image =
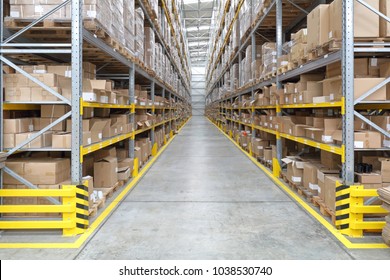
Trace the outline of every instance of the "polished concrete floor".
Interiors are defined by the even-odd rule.
[[[319,223],[302,209],[266,177],[262,172],[204,117],[193,117],[135,188],[121,203],[115,211],[81,249],[59,249],[0,250],[0,259],[167,259],[390,259],[390,250],[348,250],[338,241]]]

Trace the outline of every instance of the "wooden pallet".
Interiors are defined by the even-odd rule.
[[[157,16],[155,12],[152,8],[149,2],[150,1],[144,0],[142,0],[142,2],[148,14],[152,20],[153,21],[155,21],[157,18]]]
[[[311,201],[311,199],[313,196],[313,194],[303,186],[301,184],[293,182],[287,178],[286,174],[285,173],[281,173],[280,176],[287,184],[291,189],[295,190],[298,194],[306,199],[306,200]]]
[[[277,69],[277,74],[279,75],[291,70],[295,68],[293,63],[289,62],[288,63],[288,64],[281,66]]]
[[[90,206],[89,213],[89,217],[95,217],[93,216],[97,215],[99,209],[103,208],[105,205],[106,199],[104,196],[103,198],[95,202],[91,208]]]
[[[313,196],[312,198],[312,202],[314,205],[315,206],[319,208],[321,214],[327,217],[330,217],[332,221],[333,225],[334,223],[335,225],[336,219],[335,213],[326,206],[324,202],[321,198],[317,196]]]
[[[70,30],[71,28],[71,20],[69,19],[46,19],[44,20],[39,22],[31,28],[34,29],[53,29],[51,28],[57,29],[61,29]],[[4,20],[4,26],[9,29],[21,29],[27,26],[35,20],[33,19],[18,18],[6,17]]]

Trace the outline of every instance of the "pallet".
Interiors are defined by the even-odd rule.
[[[103,196],[103,198],[94,203],[92,207],[90,207],[89,212],[89,217],[95,217],[93,216],[97,215],[98,210],[104,207],[105,206],[105,202],[106,200]]]
[[[276,77],[276,71],[271,71],[273,72],[270,72],[266,74],[263,76],[264,80],[268,80],[273,78]]]
[[[313,196],[312,199],[312,201],[313,205],[319,208],[321,214],[327,217],[330,217],[332,221],[333,225],[334,223],[335,225],[336,219],[335,213],[326,206],[324,202],[321,198],[317,196]]]
[[[63,29],[70,30],[71,28],[71,20],[69,19],[46,19],[44,20],[39,22],[31,28],[34,29]],[[8,28],[9,29],[21,29],[27,26],[32,23],[35,19],[18,18],[6,17],[4,20],[4,27]]]
[[[263,165],[268,168],[272,170],[272,165],[269,161],[265,161],[264,158],[260,157],[257,157],[257,160]]]
[[[304,197],[307,201],[311,201],[313,194],[303,186],[301,184],[290,181],[287,177],[285,173],[281,173],[280,176],[287,184],[290,188],[296,191],[300,196]]]
[[[287,65],[280,66],[277,70],[277,74],[279,75],[291,70],[295,68],[293,63],[289,62],[288,63]]]

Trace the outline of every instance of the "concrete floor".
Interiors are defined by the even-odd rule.
[[[346,250],[324,227],[305,212],[274,184],[223,135],[203,117],[193,117],[144,177],[97,232],[81,249],[53,250],[0,250],[0,259],[168,259],[390,259],[390,250]]]

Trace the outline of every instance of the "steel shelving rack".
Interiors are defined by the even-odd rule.
[[[177,110],[173,105],[162,107],[154,105],[154,97],[157,93],[170,100],[179,101],[185,105],[188,115],[190,104],[189,69],[184,68],[188,66],[188,59],[184,58],[179,50],[182,70],[187,76],[182,76],[180,69],[174,60],[170,50],[152,19],[145,5],[146,1],[137,0],[136,2],[142,9],[159,42],[162,44],[164,53],[169,57],[170,61],[178,75],[177,89],[183,88],[184,92],[175,91],[172,86],[151,74],[129,56],[125,56],[83,26],[82,0],[67,0],[40,18],[32,21],[25,27],[14,33],[5,28],[3,15],[4,1],[0,1],[0,20],[1,24],[0,33],[0,88],[3,88],[3,64],[8,65],[55,96],[62,101],[44,102],[4,102],[2,93],[0,97],[0,120],[3,120],[3,110],[37,110],[43,104],[60,104],[72,106],[70,111],[16,147],[6,151],[10,155],[18,152],[27,151],[31,152],[40,151],[66,151],[71,152],[71,181],[73,186],[83,185],[82,176],[82,167],[83,157],[88,154],[124,140],[129,141],[129,157],[134,159],[134,148],[136,135],[149,131],[153,147],[151,154],[155,155],[157,151],[154,134],[155,128],[168,125],[172,135],[172,123],[180,120],[180,127],[189,116],[176,116]],[[117,136],[85,147],[82,144],[82,116],[84,108],[126,109],[129,113],[130,122],[134,123],[135,111],[141,109],[150,109],[154,115],[156,110],[162,110],[163,121],[146,128]],[[92,46],[96,50],[95,56],[109,57],[109,61],[100,67],[100,69],[107,68],[104,74],[97,77],[118,80],[129,84],[129,95],[130,105],[123,105],[92,103],[82,101],[82,66],[84,45]],[[67,54],[71,56],[70,60],[72,68],[72,98],[68,100],[17,66],[21,62],[8,56],[22,54],[37,55],[53,61],[58,61],[59,55]],[[66,5],[71,5],[72,16],[70,25],[71,33],[68,43],[37,42],[22,36],[36,25]],[[54,149],[50,148],[32,149],[23,149],[24,146],[69,117],[72,119],[72,149]],[[153,106],[142,106],[134,104],[136,78],[149,85]],[[31,189],[38,190],[36,186],[17,174],[9,168],[5,167],[0,170],[0,185],[2,186],[3,171]],[[4,151],[3,140],[3,121],[0,125],[0,151]],[[110,64],[120,68],[122,72],[118,73],[110,68]],[[61,205],[58,200],[48,197],[52,204]],[[165,115],[167,111],[176,114],[168,119]],[[130,56],[134,55],[129,51]]]
[[[273,175],[278,178],[281,170],[282,147],[281,138],[287,139],[333,153],[341,155],[342,159],[342,183],[348,190],[354,187],[354,171],[355,152],[362,151],[390,151],[390,148],[372,149],[354,149],[354,117],[359,118],[371,127],[385,136],[390,138],[390,133],[384,130],[358,112],[358,110],[369,109],[389,109],[389,101],[385,102],[363,101],[377,90],[390,82],[390,77],[365,93],[359,98],[355,100],[354,95],[354,56],[361,55],[371,57],[378,55],[385,56],[390,54],[389,43],[354,42],[354,2],[366,6],[368,12],[373,12],[390,23],[390,18],[384,15],[369,5],[363,0],[348,0],[342,1],[343,10],[342,25],[342,45],[340,50],[326,54],[319,58],[308,62],[296,68],[262,81],[254,83],[236,90],[230,95],[226,97],[213,97],[213,90],[220,88],[223,84],[224,75],[231,67],[235,60],[240,64],[242,57],[241,53],[245,51],[245,46],[252,45],[252,62],[255,58],[255,34],[268,17],[274,16],[275,26],[277,58],[282,55],[282,47],[286,32],[290,32],[298,22],[302,22],[303,18],[298,19],[289,26],[283,30],[283,15],[289,11],[283,11],[283,2],[292,2],[288,0],[272,0],[260,18],[253,24],[248,35],[244,41],[240,41],[238,49],[227,63],[222,65],[222,71],[214,81],[213,75],[224,47],[221,48],[218,59],[210,64],[207,73],[207,83],[206,104],[207,110],[219,111],[221,116],[228,115],[233,110],[237,110],[240,116],[243,109],[252,112],[252,124],[245,123],[226,117],[227,122],[239,124],[239,131],[243,126],[250,127],[252,131],[261,130],[276,135],[277,143],[277,158],[273,159]],[[253,98],[256,91],[266,86],[276,84],[277,88],[281,88],[282,82],[289,81],[301,75],[324,67],[332,63],[341,61],[342,66],[342,86],[343,96],[341,102],[331,102],[316,104],[301,104],[229,108],[224,105],[229,101],[231,105],[236,97],[241,101],[241,96],[250,94]],[[278,116],[281,116],[284,109],[298,109],[301,108],[339,108],[342,114],[342,127],[343,141],[341,146],[328,145],[304,138],[281,133],[275,130],[253,125],[253,118],[255,110],[271,109],[276,110]],[[347,220],[340,216],[340,221],[336,224],[343,232],[352,236],[361,236],[365,226],[370,229],[383,227],[382,221],[372,226],[359,224],[357,229],[352,228],[352,221],[348,219],[355,213],[349,213]],[[310,11],[320,4],[326,4],[327,1],[316,1],[308,7]],[[227,37],[224,42],[229,42]],[[377,209],[372,211],[381,211]]]

